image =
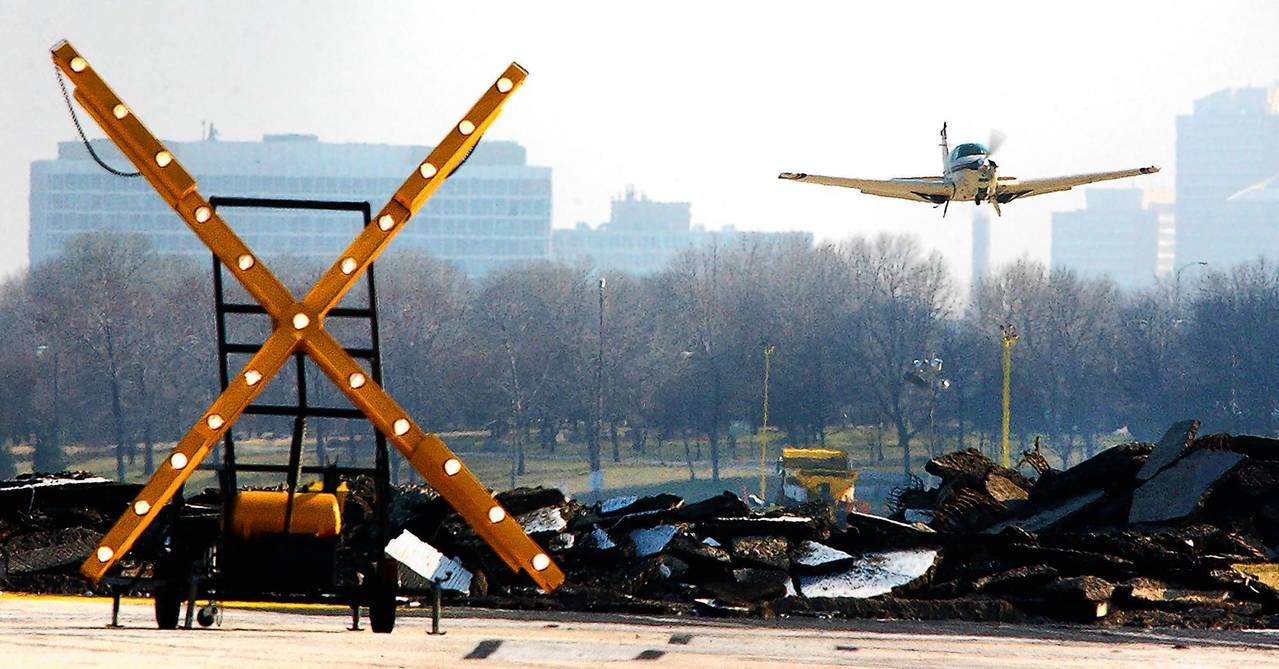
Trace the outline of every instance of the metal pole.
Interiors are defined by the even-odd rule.
[[[113,593],[112,610],[112,617],[109,627],[116,628],[120,628],[119,620],[119,616],[121,600],[121,594],[117,592]]]
[[[762,423],[760,444],[759,482],[760,500],[767,500],[766,491],[766,484],[767,476],[766,461],[768,441],[769,395],[771,358],[776,346],[770,345],[764,348],[764,372],[762,418]]]
[[[1010,425],[1010,392],[1011,370],[1011,350],[1017,340],[1017,333],[1010,323],[1001,328],[1002,368],[1003,372],[1002,395],[1001,450],[1001,464],[1005,467],[1010,467],[1009,437]]]
[[[433,595],[431,635],[440,635],[445,633],[440,631],[442,588],[439,582],[433,582],[432,587]]]

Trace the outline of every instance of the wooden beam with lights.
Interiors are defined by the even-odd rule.
[[[299,301],[216,213],[198,190],[194,178],[105,83],[87,61],[65,40],[52,48],[52,60],[75,86],[74,96],[152,186],[273,319],[273,330],[260,348],[181,440],[82,566],[81,572],[94,582],[100,579],[130,548],[211,449],[295,351],[302,350],[493,549],[514,571],[524,571],[542,590],[551,591],[563,583],[564,574],[437,435],[423,431],[323,327],[326,315],[470,152],[528,73],[513,62],[404,182],[373,220]]]

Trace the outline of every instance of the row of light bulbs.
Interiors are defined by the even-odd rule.
[[[209,206],[201,204],[191,213],[196,222],[202,224],[211,220],[213,212]],[[446,475],[452,477],[461,472],[462,464],[456,457],[450,457],[443,462],[442,468]],[[173,470],[183,470],[189,463],[189,457],[181,452],[173,452],[168,461]],[[491,524],[498,524],[507,518],[506,510],[495,504],[487,511]],[[163,169],[173,163],[174,158],[171,152],[162,149],[153,157],[157,166]],[[538,553],[531,560],[533,568],[542,572],[550,566],[550,558],[544,553]],[[406,417],[393,421],[392,429],[396,436],[403,436],[412,427]],[[347,377],[350,388],[355,389],[363,387],[368,380],[362,372],[354,372]],[[359,267],[356,258],[348,256],[341,261],[340,268],[343,274],[350,275]],[[239,255],[236,265],[242,272],[251,269],[256,263],[252,254]],[[303,330],[310,324],[310,316],[300,312],[291,317],[294,329]],[[104,563],[112,559],[115,550],[103,544],[96,549],[96,559]],[[137,516],[144,516],[150,512],[152,506],[148,501],[140,499],[134,502],[132,509]],[[378,228],[388,233],[397,223],[389,213],[378,217]],[[212,430],[220,430],[225,424],[223,417],[217,413],[207,416],[206,425]],[[421,164],[418,171],[423,178],[430,179],[438,173],[437,168],[428,161]],[[117,120],[124,120],[131,112],[124,103],[117,103],[111,112]],[[475,123],[464,119],[457,126],[459,133],[467,137],[476,131]],[[251,368],[244,373],[246,384],[253,386],[261,381],[263,374]],[[500,77],[495,88],[504,95],[513,89],[513,83],[508,77]],[[71,69],[78,74],[87,68],[87,60],[77,55],[70,62]]]

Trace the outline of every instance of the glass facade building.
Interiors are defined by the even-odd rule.
[[[464,165],[451,176],[387,252],[425,251],[454,263],[471,276],[550,257],[551,168],[527,165],[525,148],[514,142],[482,141]],[[319,200],[369,201],[375,213],[430,151],[428,146],[324,143],[314,135],[266,135],[261,142],[219,141],[165,142],[196,179],[204,195]],[[103,171],[89,156],[82,142],[60,142],[57,159],[33,162],[31,169],[29,257],[33,266],[57,254],[66,240],[82,232],[105,230],[142,233],[160,253],[208,255],[208,251],[142,178],[121,178]],[[331,259],[352,240],[359,226],[359,217],[322,212],[238,208],[224,212],[224,218],[259,255]],[[94,150],[109,164],[121,168],[131,167],[108,140],[93,140]]]

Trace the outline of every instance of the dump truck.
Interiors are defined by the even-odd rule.
[[[858,473],[851,468],[847,455],[842,451],[833,449],[785,447],[778,461],[778,474],[782,484],[778,487],[780,503],[790,503],[820,500],[832,503],[851,503],[854,499],[854,486]]]

